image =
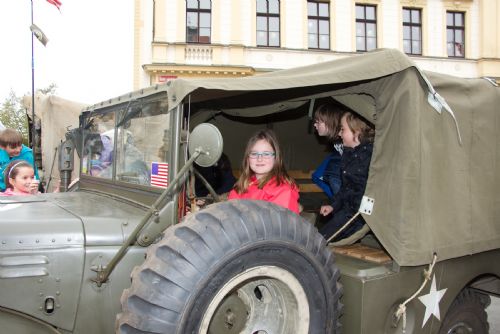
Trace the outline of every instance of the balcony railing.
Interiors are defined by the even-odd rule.
[[[185,48],[185,60],[186,64],[190,64],[211,65],[212,61],[213,52],[211,46],[203,45],[187,45]]]

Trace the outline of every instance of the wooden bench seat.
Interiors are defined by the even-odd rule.
[[[382,264],[390,263],[392,260],[388,254],[384,250],[368,246],[360,243],[355,244],[346,246],[329,246],[334,253],[348,256],[360,259],[371,262]]]

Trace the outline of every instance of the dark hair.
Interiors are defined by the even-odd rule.
[[[21,133],[13,129],[7,128],[0,132],[0,146],[3,147],[17,147],[22,145],[23,137]]]
[[[15,160],[9,163],[9,164],[4,171],[4,179],[6,187],[7,188],[13,188],[12,184],[10,184],[10,179],[15,179],[19,172],[20,168],[25,167],[29,167],[33,169],[33,166],[28,162],[24,160]]]
[[[346,117],[346,122],[350,129],[354,133],[360,133],[358,138],[360,143],[369,142],[373,143],[375,135],[375,130],[373,126],[370,122],[358,115],[354,113],[350,112],[346,112],[341,115]]]
[[[272,169],[266,177],[262,178],[258,181],[258,188],[262,189],[271,179],[275,178],[277,185],[284,183],[295,184],[292,178],[288,175],[284,166],[283,160],[278,141],[274,132],[268,128],[264,130],[260,130],[249,139],[245,150],[241,168],[242,172],[234,187],[234,188],[239,194],[246,192],[250,184],[250,179],[254,174],[250,167],[249,160],[249,155],[256,142],[260,140],[264,140],[270,144],[274,151],[275,155],[274,165]]]
[[[340,128],[340,124],[341,116],[343,111],[334,105],[332,104],[323,104],[318,107],[315,112],[314,116],[315,120],[321,121],[325,123],[328,133],[328,139],[334,140],[338,138]]]

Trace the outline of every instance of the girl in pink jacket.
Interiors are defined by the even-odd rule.
[[[258,131],[255,135],[250,138],[248,142],[242,164],[242,172],[240,177],[233,189],[229,194],[228,199],[248,199],[269,201],[286,208],[296,213],[299,213],[299,203],[298,205],[299,193],[298,188],[294,181],[287,173],[284,166],[278,142],[274,133],[272,130],[267,129]]]
[[[2,193],[0,193],[0,196],[22,196],[27,195],[38,194],[38,188],[39,182],[35,178],[35,173],[32,165],[28,162],[24,160],[14,160],[7,166],[4,172],[4,177],[6,186],[6,190]]]

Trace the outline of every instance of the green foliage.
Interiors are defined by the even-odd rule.
[[[27,144],[28,138],[28,123],[27,119],[26,110],[22,107],[21,98],[16,96],[16,95],[12,90],[6,99],[2,103],[0,107],[0,120],[6,128],[11,128],[16,130],[22,133],[24,138],[25,144]]]
[[[16,96],[15,92],[11,90],[8,97],[4,100],[0,106],[0,120],[3,125],[7,128],[11,128],[16,130],[23,134],[23,138],[24,144],[28,146],[29,130],[27,113],[28,111],[22,106],[22,97]],[[48,87],[36,90],[46,95],[52,95],[56,93],[57,87],[56,83],[51,83]]]

